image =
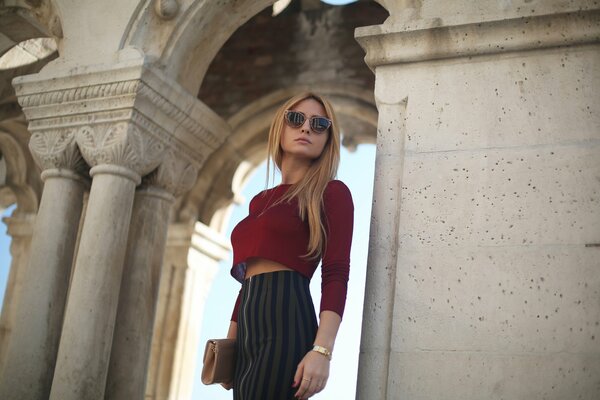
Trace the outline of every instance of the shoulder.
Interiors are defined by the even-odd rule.
[[[254,197],[250,200],[249,207],[250,205],[250,209],[252,209],[254,203],[259,200],[259,198],[263,197],[266,193],[268,191],[264,190],[253,196]]]
[[[352,201],[352,197],[351,193],[349,189],[345,183],[339,180],[330,180],[325,188],[324,197],[324,202],[327,203],[334,202],[337,204],[347,204],[353,207]]]
[[[329,195],[342,195],[347,196],[345,195],[351,196],[350,190],[349,189],[345,183],[340,180],[332,180],[328,182],[328,183],[325,190],[325,193]]]

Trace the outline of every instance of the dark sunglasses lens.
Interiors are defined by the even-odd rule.
[[[315,117],[311,119],[311,127],[314,131],[318,132],[322,132],[328,129],[330,125],[330,121],[326,118],[322,117]]]
[[[305,119],[304,115],[298,112],[292,111],[288,111],[285,117],[287,121],[291,126],[298,127],[302,125],[303,124]]]

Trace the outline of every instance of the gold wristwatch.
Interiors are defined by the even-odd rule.
[[[312,351],[315,351],[323,355],[329,359],[327,360],[331,360],[332,358],[332,352],[326,348],[321,346],[315,345],[314,345],[312,349]]]

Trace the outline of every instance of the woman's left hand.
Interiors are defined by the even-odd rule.
[[[295,395],[299,399],[307,399],[323,390],[326,384],[329,374],[330,362],[327,357],[315,351],[310,350],[298,365],[296,373],[294,377],[294,382],[293,387],[297,387],[299,384],[299,388]]]

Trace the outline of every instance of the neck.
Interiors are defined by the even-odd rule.
[[[305,175],[308,171],[310,167],[310,161],[305,158],[298,158],[291,156],[284,156],[282,160],[281,172],[282,174],[282,184],[294,184],[299,182]]]

